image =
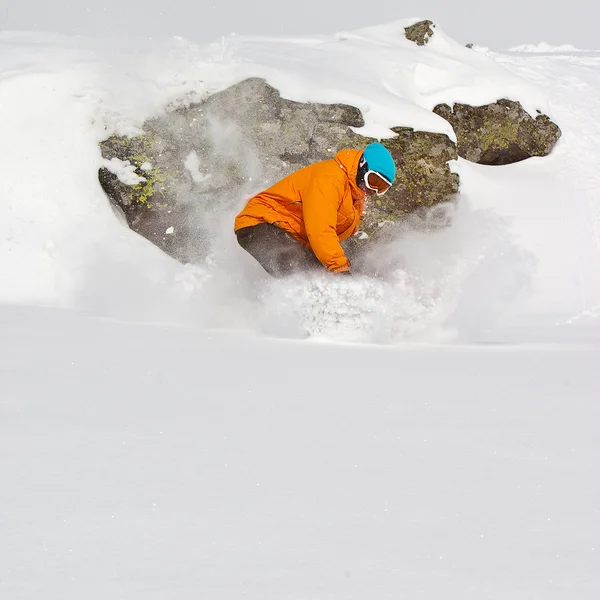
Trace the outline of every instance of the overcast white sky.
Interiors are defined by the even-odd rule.
[[[537,43],[544,41],[553,44],[569,43],[582,48],[599,49],[598,23],[600,16],[598,0],[504,0],[500,2],[485,0],[380,0],[375,2],[363,0],[102,0],[95,2],[84,0],[0,0],[0,30],[36,30],[121,37],[134,32],[149,37],[178,35],[200,42],[213,41],[230,32],[260,34],[295,34],[328,33],[383,23],[406,17],[421,17],[434,19],[451,37],[462,43],[471,42],[493,48],[505,48],[523,43]]]

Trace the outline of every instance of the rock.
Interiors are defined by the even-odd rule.
[[[520,103],[502,98],[495,103],[483,106],[475,107],[464,104],[455,104],[452,108],[446,104],[437,105],[433,111],[447,120],[453,127],[457,137],[459,156],[476,163],[491,165],[502,165],[514,163],[535,156],[544,156],[549,154],[561,135],[560,128],[545,115],[540,114],[534,119],[525,111]]]
[[[380,141],[390,152],[397,166],[397,176],[395,184],[388,193],[380,197],[374,196],[369,199],[366,213],[360,229],[370,236],[376,236],[385,223],[402,221],[409,213],[424,210],[453,198],[459,189],[459,175],[451,172],[448,161],[457,159],[457,149],[453,142],[444,134],[416,131],[411,128],[397,127],[392,129],[398,136]]]
[[[210,241],[222,224],[222,214],[230,214],[233,227],[233,217],[242,206],[244,199],[264,189],[291,172],[313,162],[333,157],[341,148],[362,148],[374,140],[357,134],[350,128],[364,125],[362,114],[356,107],[339,104],[306,104],[281,98],[279,92],[261,79],[247,79],[210,97],[203,103],[176,110],[146,122],[143,127],[145,134],[132,138],[112,137],[100,144],[105,165],[99,172],[100,183],[109,197],[123,212],[130,227],[182,262],[198,262],[210,253]],[[458,176],[450,171],[448,161],[457,157],[455,145],[447,136],[417,131],[407,128],[395,128],[396,137],[382,141],[390,150],[397,164],[398,173],[397,184],[384,196],[369,202],[359,237],[364,245],[382,233],[381,223],[394,222],[413,211],[447,201],[458,191]],[[128,165],[127,178],[115,165]]]
[[[434,33],[435,24],[430,20],[424,20],[405,28],[405,35],[408,40],[414,42],[419,46],[423,46],[427,44]]]

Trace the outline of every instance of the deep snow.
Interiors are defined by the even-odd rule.
[[[0,592],[7,599],[207,598],[216,599],[345,598],[499,599],[503,598],[594,599],[600,591],[598,442],[599,394],[597,345],[368,347],[278,341],[231,333],[123,323],[48,309],[6,308],[0,312],[4,340],[0,352],[3,387],[0,427],[2,443],[0,525]]]
[[[297,40],[231,36],[203,49],[180,38],[140,46],[47,34],[0,32],[0,597],[9,599],[128,598],[250,598],[597,599],[600,589],[599,387],[600,237],[599,113],[600,53],[545,46],[520,47],[503,53],[461,47],[437,30],[432,44],[420,49],[400,38],[404,23]],[[399,229],[398,240],[374,250],[370,258],[388,273],[385,280],[315,278],[270,282],[232,240],[231,219],[245,198],[227,199],[216,219],[210,259],[201,265],[180,265],[128,229],[110,207],[96,180],[102,159],[96,142],[113,133],[135,133],[145,119],[181,102],[191,102],[250,75],[263,76],[294,100],[351,102],[365,113],[365,133],[385,136],[389,126],[404,124],[452,134],[445,122],[429,111],[438,101],[484,103],[505,95],[516,97],[533,113],[542,109],[559,123],[564,134],[551,156],[498,169],[457,161],[463,192],[456,206],[445,207],[452,226],[433,232],[415,219]],[[234,131],[222,130],[226,143],[241,144]],[[256,189],[266,184],[260,172],[251,172]]]

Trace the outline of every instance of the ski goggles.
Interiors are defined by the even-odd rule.
[[[372,170],[370,170],[365,173],[364,178],[364,182],[366,187],[371,190],[375,191],[378,196],[382,196],[384,194],[389,190],[392,185],[390,181],[377,172]]]

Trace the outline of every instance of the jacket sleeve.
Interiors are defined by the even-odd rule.
[[[304,191],[302,198],[304,224],[311,249],[322,264],[329,270],[335,272],[341,272],[350,270],[350,262],[346,257],[339,241],[336,231],[338,208],[342,198],[338,182],[332,177],[323,176],[312,180]]]

